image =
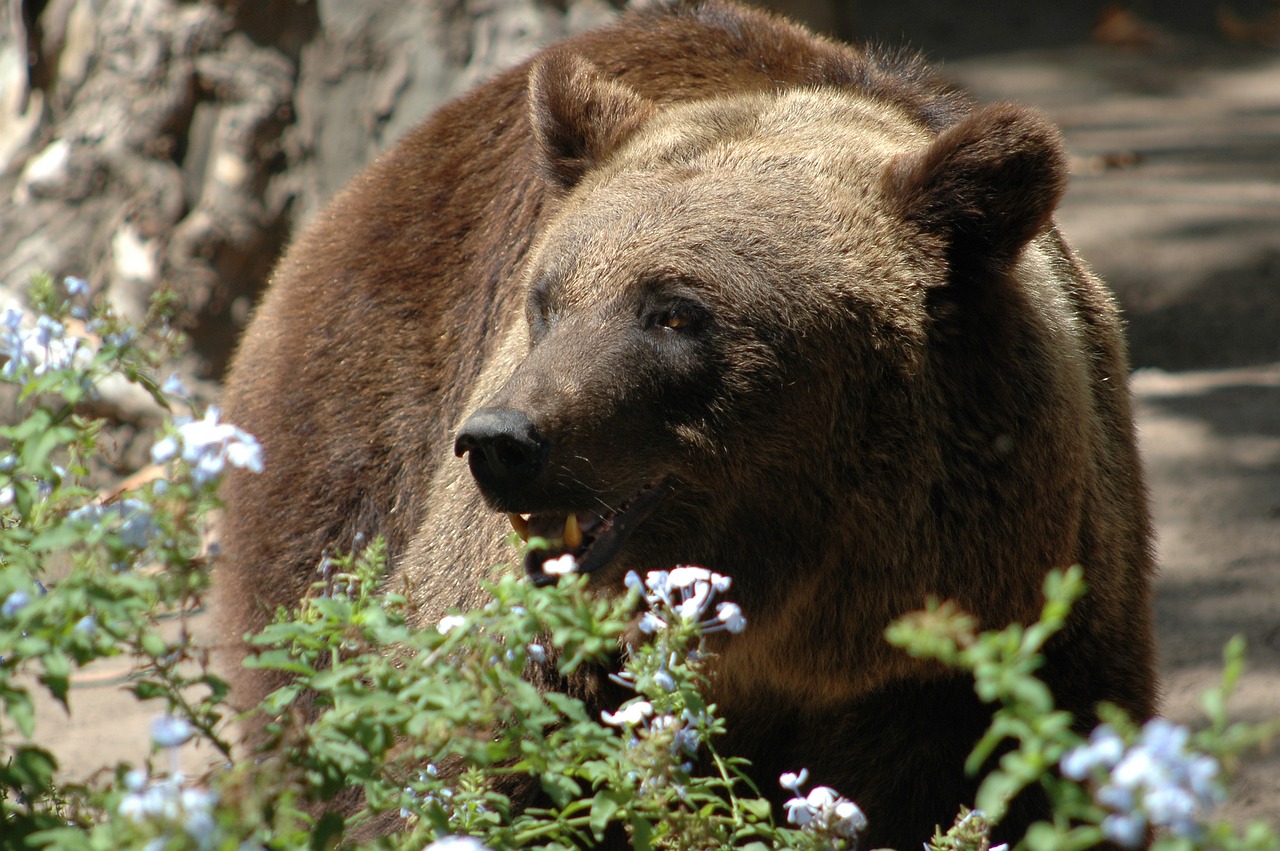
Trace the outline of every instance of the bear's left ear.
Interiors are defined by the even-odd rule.
[[[587,171],[611,153],[654,112],[654,105],[623,84],[605,78],[597,67],[578,54],[560,49],[544,55],[531,68],[528,80],[528,102],[529,118],[541,157],[540,170],[552,185],[567,190],[576,184]]]
[[[945,131],[923,151],[902,155],[891,162],[884,175],[886,195],[906,219],[916,222],[927,232],[937,234],[946,244],[949,260],[955,265],[1004,271],[1017,258],[1026,244],[1048,224],[1067,183],[1066,159],[1061,136],[1054,125],[1037,112],[1010,104],[996,104],[978,110]]]

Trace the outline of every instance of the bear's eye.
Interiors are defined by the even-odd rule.
[[[675,305],[661,310],[654,314],[652,321],[653,326],[667,330],[686,333],[698,330],[704,320],[703,314],[696,308],[690,305]]]
[[[687,329],[692,323],[692,317],[687,313],[678,308],[671,308],[664,313],[659,320],[659,326],[674,330],[678,330]]]

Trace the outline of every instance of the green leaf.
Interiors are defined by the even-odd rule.
[[[549,771],[542,774],[540,779],[542,787],[558,808],[562,808],[581,795],[581,788],[578,782],[572,778],[561,773]]]
[[[313,851],[328,851],[338,846],[342,838],[345,826],[343,817],[336,812],[330,811],[322,815],[313,828],[307,847]]]
[[[36,746],[18,746],[13,749],[8,767],[8,772],[15,782],[31,794],[36,795],[42,794],[52,783],[57,766],[56,760],[50,752]]]
[[[638,813],[632,813],[630,824],[632,829],[631,836],[632,851],[652,851],[653,826],[650,822]]]
[[[743,799],[738,801],[739,808],[752,818],[759,821],[766,821],[770,819],[772,814],[772,810],[770,802],[764,799],[757,798],[755,799]]]
[[[48,688],[51,693],[64,707],[69,709],[67,698],[67,694],[69,687],[70,665],[69,660],[64,652],[54,649],[43,657],[45,672],[40,678],[41,682]]]
[[[24,690],[6,690],[4,697],[7,715],[14,723],[23,736],[30,738],[34,732],[35,722],[34,705],[29,694]]]
[[[163,657],[169,653],[169,646],[161,636],[155,633],[148,632],[141,635],[140,645],[143,652],[149,656],[156,658]]]
[[[592,802],[589,819],[589,826],[597,840],[603,839],[605,830],[618,811],[628,801],[628,796],[615,790],[603,789],[596,794]]]
[[[1009,803],[1013,797],[1021,788],[1022,784],[1014,777],[1001,771],[994,771],[985,778],[980,785],[975,800],[975,808],[985,812],[993,824],[998,822],[1004,817]]]

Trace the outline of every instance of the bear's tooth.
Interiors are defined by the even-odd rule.
[[[508,513],[507,516],[513,529],[522,540],[528,541],[528,519],[517,513]]]
[[[571,550],[577,549],[581,544],[583,540],[583,535],[576,516],[573,512],[569,512],[566,517],[563,534],[564,545]]]

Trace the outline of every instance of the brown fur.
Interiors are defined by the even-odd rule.
[[[1041,116],[1008,104],[973,110],[908,59],[857,52],[756,12],[716,3],[629,15],[613,27],[576,38],[446,106],[354,181],[288,252],[243,344],[226,389],[227,416],[262,439],[267,472],[230,479],[220,594],[237,634],[303,595],[323,550],[350,547],[356,534],[387,536],[396,572],[415,590],[424,624],[476,599],[476,581],[492,564],[511,559],[500,509],[552,513],[625,503],[644,483],[669,475],[677,486],[596,581],[617,585],[624,570],[694,562],[731,574],[751,626],[722,645],[712,691],[732,729],[723,748],[752,758],[761,789],[774,790],[778,772],[803,768],[861,803],[871,820],[870,846],[920,843],[974,792],[959,766],[988,719],[967,682],[912,661],[883,642],[885,624],[936,596],[957,600],[990,628],[1035,617],[1045,571],[1083,562],[1090,591],[1051,650],[1044,672],[1062,704],[1088,719],[1097,700],[1112,700],[1141,717],[1153,712],[1149,527],[1125,384],[1127,367],[1119,320],[1109,294],[1065,244],[1050,220],[1066,179],[1061,140]],[[546,470],[525,488],[483,495],[452,448],[458,428],[480,406],[523,412],[547,447]],[[1008,822],[1012,834],[1038,811],[1028,797]],[[674,308],[693,325],[674,332],[656,321]],[[251,701],[273,684],[244,677],[239,693]]]

